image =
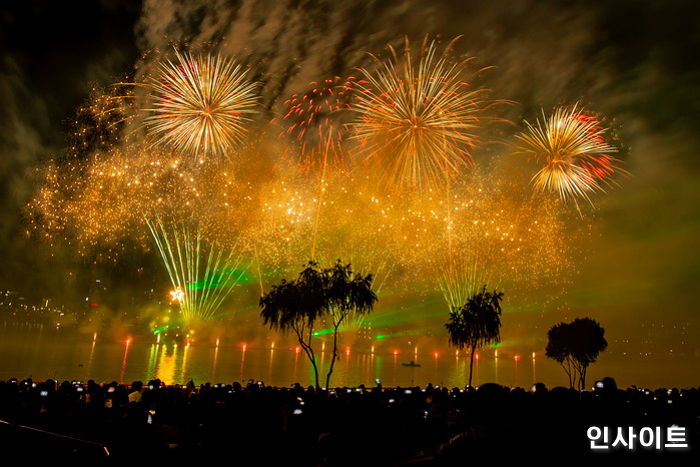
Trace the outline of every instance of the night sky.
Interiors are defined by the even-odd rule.
[[[0,8],[0,262],[0,289],[13,289],[29,296],[72,296],[62,271],[87,268],[64,251],[48,259],[35,238],[27,238],[22,209],[37,186],[36,168],[65,148],[70,120],[93,86],[102,86],[135,75],[149,66],[150,51],[185,43],[195,47],[211,47],[248,60],[264,82],[263,103],[273,111],[292,90],[320,77],[346,73],[366,59],[365,51],[381,52],[386,44],[399,42],[404,34],[417,40],[430,33],[449,38],[463,34],[457,49],[477,57],[480,66],[495,66],[485,80],[497,97],[517,101],[506,116],[516,122],[535,117],[540,109],[578,102],[607,114],[624,147],[620,157],[630,176],[618,178],[619,185],[596,199],[596,208],[581,225],[591,225],[590,240],[585,240],[569,290],[558,305],[537,316],[540,335],[555,322],[586,315],[602,322],[611,343],[623,337],[647,342],[651,351],[665,352],[679,344],[685,355],[700,358],[700,332],[697,307],[700,299],[700,162],[700,27],[700,3],[692,1],[643,2],[639,1],[392,1],[164,1],[128,2],[117,1],[21,2]]]

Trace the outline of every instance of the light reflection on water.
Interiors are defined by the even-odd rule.
[[[306,385],[313,383],[311,369],[305,355],[294,348],[266,348],[235,345],[175,345],[153,344],[143,338],[119,343],[91,336],[75,335],[45,327],[0,325],[0,379],[33,377],[36,381],[51,378],[83,381],[94,379],[99,382],[117,380],[121,382],[159,378],[167,383],[187,383],[190,379],[197,383],[260,380],[273,385],[289,385],[296,382]],[[379,352],[373,353],[347,352],[343,348],[333,374],[333,385],[344,386],[371,385],[379,378],[385,386],[425,385],[429,382],[452,387],[465,385],[468,377],[469,359],[463,352],[458,356],[452,351],[436,354]],[[562,369],[541,352],[520,354],[519,359],[486,351],[474,359],[474,385],[490,382],[529,388],[533,382],[542,381],[549,386],[564,385],[567,381]],[[651,370],[650,361],[630,361],[614,364],[603,355],[589,370],[588,384],[610,374],[623,386],[634,384],[652,387],[694,385],[667,372]],[[318,353],[320,369],[323,375],[331,357],[329,350]],[[687,379],[694,379],[697,358],[686,361],[691,376]],[[421,367],[408,367],[401,364],[414,360]],[[658,367],[668,366],[668,362],[655,362]]]

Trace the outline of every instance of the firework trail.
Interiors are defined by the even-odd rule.
[[[359,91],[352,109],[359,114],[352,126],[366,161],[380,166],[389,181],[398,185],[428,188],[444,186],[446,182],[454,179],[473,164],[471,153],[476,143],[476,131],[481,113],[487,105],[483,90],[474,90],[463,78],[466,61],[451,62],[446,54],[438,55],[435,41],[425,47],[417,62],[407,44],[401,60],[395,50],[391,49],[393,59],[384,63],[379,62],[379,68],[376,72],[360,69],[367,83],[358,82]]]
[[[161,218],[145,219],[165,266],[179,302],[183,326],[189,327],[197,322],[210,320],[215,317],[222,304],[244,277],[247,269],[242,256],[236,246],[224,247],[212,242],[205,242],[199,229],[195,226],[190,226],[183,222],[165,222]]]
[[[243,142],[252,115],[256,113],[258,98],[256,94],[257,85],[245,78],[246,73],[241,65],[219,55],[196,56],[176,52],[176,61],[164,61],[160,63],[159,74],[150,82],[152,104],[151,115],[145,119],[145,126],[157,143],[169,146],[192,157],[225,155],[236,145]]]
[[[596,117],[588,115],[574,105],[573,107],[557,107],[549,117],[544,115],[533,124],[526,122],[527,130],[516,137],[521,141],[517,151],[530,156],[541,166],[531,180],[537,191],[556,193],[564,201],[584,198],[592,204],[590,196],[593,192],[603,190],[602,184],[608,183],[611,176],[620,170],[616,165],[617,160],[610,154],[616,153],[617,149],[606,141],[605,136],[607,129],[601,125]]]

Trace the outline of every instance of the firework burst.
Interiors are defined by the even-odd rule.
[[[451,62],[446,54],[438,55],[434,41],[424,50],[417,63],[407,44],[401,61],[392,48],[393,60],[383,63],[376,72],[360,69],[368,84],[358,83],[359,91],[353,108],[360,116],[352,125],[367,162],[378,162],[392,183],[423,188],[444,185],[446,181],[456,178],[466,168],[473,164],[471,153],[477,140],[475,132],[481,111],[485,108],[484,90],[474,90],[463,78],[465,62]]]
[[[226,154],[232,147],[242,142],[246,133],[246,126],[255,110],[258,99],[256,92],[257,85],[245,78],[246,73],[240,64],[218,55],[196,56],[176,52],[176,61],[165,61],[160,64],[158,76],[151,83],[152,108],[148,109],[152,114],[145,119],[146,127],[157,143],[166,145],[193,156]]]
[[[350,76],[346,78],[336,77],[309,83],[309,89],[303,93],[294,94],[284,102],[285,112],[282,118],[286,125],[282,133],[293,137],[300,145],[301,153],[305,162],[313,163],[319,154],[325,156],[329,152],[333,153],[335,162],[341,162],[345,137],[345,126],[341,117],[347,114],[350,107],[356,81],[355,77]]]
[[[574,106],[570,108],[560,106],[548,117],[543,114],[542,119],[533,124],[526,122],[527,130],[517,136],[520,142],[518,151],[534,158],[541,166],[531,180],[538,191],[557,193],[562,200],[574,200],[584,198],[590,202],[590,193],[603,189],[602,184],[608,183],[611,176],[620,169],[616,166],[616,160],[611,154],[616,153],[617,149],[606,141],[605,134],[607,130],[597,119]]]

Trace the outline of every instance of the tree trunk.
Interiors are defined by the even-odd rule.
[[[304,330],[296,327],[291,328],[294,330],[297,336],[298,342],[304,351],[312,366],[314,373],[315,382],[315,386],[317,389],[320,388],[320,384],[318,370],[313,349],[311,345],[311,341],[313,334],[313,328],[310,328],[309,333],[309,339],[308,344],[304,339]]]
[[[317,366],[315,359],[315,356],[312,354],[310,358],[314,372],[315,382],[315,386],[317,390],[320,386],[319,378],[319,374]]]
[[[319,375],[318,369],[315,358],[315,355],[312,348],[304,342],[300,342],[300,343],[312,366],[314,374],[315,382],[315,386],[317,389],[320,388]]]
[[[311,362],[314,370],[315,381],[315,385],[316,389],[320,388],[318,367],[316,363],[315,356],[311,343],[313,336],[313,327],[309,327],[309,334],[308,347],[309,349]]]
[[[326,376],[326,388],[330,388],[330,382],[331,376],[334,370],[334,365],[337,358],[337,338],[340,322],[335,325],[334,329],[333,342],[333,350],[332,357],[330,365],[329,370]]]
[[[472,384],[473,367],[474,355],[476,346],[474,345],[473,344],[471,351],[469,377],[468,384],[471,388]]]

